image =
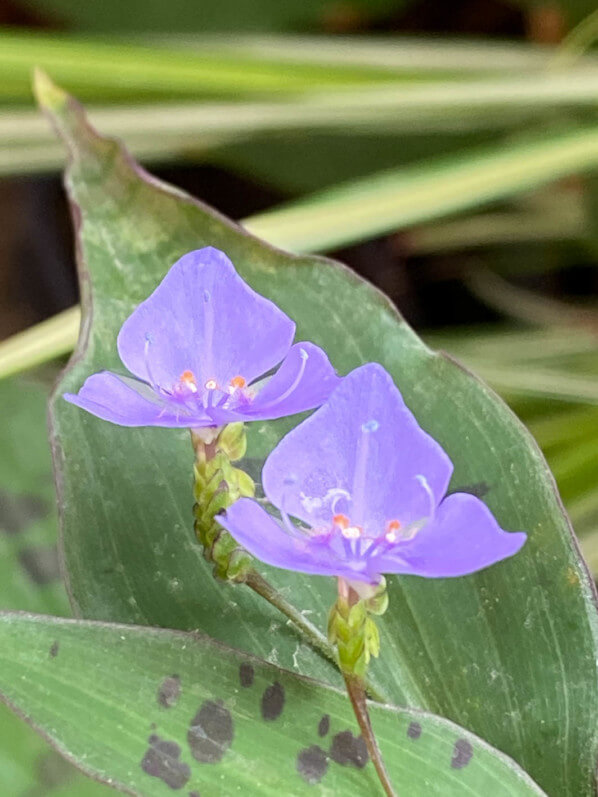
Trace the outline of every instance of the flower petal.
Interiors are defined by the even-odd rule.
[[[108,371],[104,371],[90,376],[77,394],[64,393],[64,399],[100,418],[122,426],[198,427],[212,424],[212,420],[204,416],[190,415],[174,410],[171,404],[161,401],[158,395],[146,384],[135,380],[121,377]]]
[[[428,577],[455,577],[470,574],[516,554],[526,541],[527,535],[522,532],[507,532],[501,529],[493,515],[486,505],[472,494],[456,493],[447,497],[441,504],[433,521],[419,531],[411,541],[396,547],[396,556],[372,557],[371,565],[376,571],[386,573],[406,573]]]
[[[336,374],[324,351],[309,341],[293,345],[281,366],[258,393],[255,399],[244,408],[240,407],[233,411],[222,409],[216,409],[210,412],[215,421],[220,424],[238,421],[269,420],[286,416],[312,409],[323,404],[341,380]]]
[[[247,498],[241,498],[226,510],[225,514],[216,516],[218,521],[235,539],[238,543],[254,556],[267,564],[284,569],[318,575],[343,576],[359,580],[359,575],[354,572],[349,563],[335,560],[328,547],[306,535],[303,538],[298,530],[296,537],[292,536],[254,500]]]
[[[145,381],[170,390],[185,371],[191,371],[201,386],[212,379],[224,389],[234,376],[242,376],[248,383],[272,368],[284,358],[293,340],[295,325],[277,306],[255,292],[243,281],[226,255],[213,247],[207,247],[187,254],[174,264],[159,286],[125,321],[118,337],[118,348],[121,359],[129,371]]]
[[[354,523],[373,533],[380,533],[388,520],[397,519],[403,526],[430,515],[445,494],[452,471],[451,461],[438,443],[419,427],[387,372],[379,364],[371,363],[356,369],[343,379],[326,404],[284,437],[267,459],[262,474],[264,491],[272,503],[313,526],[328,525],[334,512],[346,513]]]

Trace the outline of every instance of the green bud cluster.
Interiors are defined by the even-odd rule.
[[[329,614],[328,629],[328,640],[337,647],[340,667],[343,673],[365,678],[371,656],[378,657],[380,649],[380,638],[378,628],[373,617],[383,615],[388,605],[388,598],[385,582],[383,578],[381,583],[374,594],[367,598],[361,598],[354,602],[342,596],[338,597]]]
[[[246,435],[243,423],[234,423],[224,427],[209,440],[196,433],[191,433],[196,456],[194,467],[194,526],[196,535],[202,546],[205,559],[214,564],[214,575],[221,580],[243,581],[252,561],[250,555],[238,545],[228,532],[219,525],[215,518],[218,513],[230,506],[241,497],[254,497],[254,483],[247,473],[231,464],[244,456],[246,449]]]

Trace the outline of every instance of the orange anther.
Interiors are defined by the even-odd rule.
[[[185,370],[181,375],[179,380],[183,382],[195,384],[196,382],[195,376],[194,376],[193,372],[189,370]]]
[[[243,389],[246,385],[246,381],[244,377],[237,375],[230,380],[230,385],[234,388]]]
[[[396,542],[398,538],[397,533],[401,527],[400,521],[393,519],[387,523],[385,536],[387,541],[390,543]]]
[[[349,519],[346,515],[342,514],[338,514],[333,517],[333,524],[343,529],[348,528],[350,523]]]

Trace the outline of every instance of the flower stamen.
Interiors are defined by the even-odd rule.
[[[197,393],[197,384],[196,379],[192,371],[186,369],[179,378],[180,383],[185,387],[192,393]]]
[[[385,538],[389,543],[394,543],[398,540],[398,536],[397,532],[400,530],[401,526],[400,522],[396,518],[387,523],[386,527]]]
[[[292,383],[281,395],[262,405],[261,409],[268,408],[273,405],[278,404],[284,401],[295,391],[302,381],[309,355],[305,349],[301,348],[300,351],[300,356],[301,362],[300,367]]]
[[[352,540],[356,540],[360,539],[363,534],[363,529],[359,526],[350,526],[341,529],[342,535],[347,539]]]
[[[144,361],[149,382],[150,386],[157,392],[160,393],[161,391],[156,382],[152,374],[149,357],[149,348],[152,342],[151,334],[146,333],[145,337],[144,350]]]
[[[246,379],[239,374],[231,379],[227,388],[227,393],[232,396],[236,394],[238,391],[242,391],[246,386]]]

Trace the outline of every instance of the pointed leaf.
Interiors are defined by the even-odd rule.
[[[336,263],[311,257],[294,257],[267,246],[200,203],[150,178],[113,142],[100,138],[87,124],[80,108],[59,91],[46,88],[41,95],[70,152],[68,184],[76,220],[85,313],[79,349],[52,402],[53,431],[64,521],[64,547],[71,591],[78,611],[85,617],[189,629],[198,627],[214,637],[301,672],[339,682],[332,668],[302,646],[283,620],[245,589],[214,583],[194,541],[191,526],[191,449],[185,434],[164,430],[117,428],[83,413],[60,399],[62,391],[78,389],[90,372],[119,366],[115,344],[118,329],[133,307],[149,294],[174,260],[189,249],[208,244],[224,249],[253,288],[274,300],[297,321],[299,337],[323,346],[341,373],[371,359],[388,367],[422,426],[442,443],[455,463],[453,488],[485,490],[485,500],[506,530],[526,530],[531,538],[519,556],[471,577],[453,580],[389,579],[390,608],[381,623],[381,655],[371,675],[392,701],[422,707],[456,720],[515,758],[549,793],[574,797],[593,794],[597,738],[598,684],[597,618],[592,585],[578,552],[549,472],[539,450],[512,414],[490,390],[447,358],[429,352],[380,293]],[[269,571],[268,577],[285,590],[285,596],[322,628],[334,594],[330,580]],[[247,463],[258,476],[261,461],[292,421],[251,425]]]

